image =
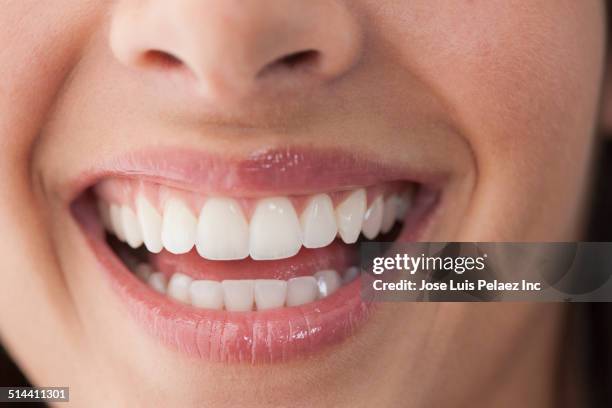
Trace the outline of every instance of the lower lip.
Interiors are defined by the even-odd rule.
[[[154,291],[132,274],[104,241],[102,229],[91,205],[80,203],[72,208],[84,230],[87,241],[110,281],[131,314],[144,328],[163,343],[188,355],[208,361],[227,363],[248,363],[252,364],[283,362],[318,352],[331,345],[339,343],[352,335],[367,319],[373,309],[373,304],[364,302],[360,295],[360,279],[356,280],[340,289],[331,296],[302,306],[255,312],[234,312],[198,309],[187,305],[182,305]]]

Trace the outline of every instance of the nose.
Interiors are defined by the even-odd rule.
[[[114,56],[123,64],[165,78],[168,70],[189,79],[186,83],[196,87],[200,92],[213,99],[241,98],[263,90],[274,92],[286,90],[301,91],[326,84],[351,70],[358,60],[361,50],[362,37],[357,20],[348,7],[337,0],[121,0],[113,10],[109,40]]]

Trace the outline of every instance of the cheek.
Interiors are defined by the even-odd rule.
[[[38,339],[40,334],[70,330],[66,322],[72,311],[70,302],[48,239],[47,214],[52,210],[46,205],[41,205],[40,186],[37,181],[39,163],[33,152],[48,111],[78,56],[77,51],[83,42],[87,40],[87,29],[95,16],[87,7],[88,2],[77,0],[55,0],[52,8],[45,2],[15,0],[2,2],[0,17],[0,150],[0,229],[6,238],[0,253],[3,263],[2,277],[3,283],[0,293],[0,332],[6,328],[12,335],[3,340],[15,353],[16,357],[34,378],[61,378],[69,369],[44,372],[44,367],[58,367],[54,362],[58,355],[46,353],[48,349],[63,350],[65,338],[58,336],[49,339],[48,348],[33,347],[22,339]]]
[[[36,206],[40,186],[36,177],[41,170],[35,147],[43,125],[56,98],[78,58],[78,51],[87,40],[89,28],[100,13],[95,14],[89,3],[76,0],[56,0],[53,7],[34,1],[12,1],[4,2],[0,16],[0,78],[9,79],[0,82],[0,183],[2,190],[10,199],[0,201],[0,224],[10,231],[32,233],[31,223],[41,222],[48,208]],[[9,251],[3,253],[9,258],[22,255],[23,251]],[[25,217],[26,211],[32,211],[33,217]],[[21,217],[14,217],[13,214],[25,214]]]
[[[97,15],[89,3],[76,0],[55,0],[53,7],[42,3],[27,1],[10,1],[2,6],[0,17],[0,62],[0,77],[11,79],[0,84],[0,127],[2,138],[11,138],[10,147],[15,154],[24,154],[37,136],[41,125],[54,99],[78,58],[78,51],[87,40],[90,28]]]
[[[502,212],[524,218],[525,223],[540,216],[549,203],[554,209],[548,217],[568,217],[577,212],[589,167],[604,51],[603,2],[592,0],[582,2],[537,0],[533,1],[474,0],[455,2],[419,2],[408,9],[399,1],[376,17],[386,29],[387,42],[395,45],[402,64],[409,67],[443,102],[462,136],[471,146],[478,175],[477,185],[473,201],[480,217],[500,217]],[[558,202],[558,196],[571,197],[562,203]],[[536,194],[543,199],[534,200]]]
[[[445,72],[440,72],[440,80],[447,84],[448,97],[465,132],[465,136],[471,139],[478,161],[485,165],[494,156],[520,155],[524,161],[558,158],[560,162],[566,158],[581,161],[575,154],[583,151],[592,131],[599,91],[604,44],[601,2],[545,2],[532,2],[529,7],[516,7],[510,2],[502,2],[511,9],[496,12],[497,18],[487,22],[483,17],[475,21],[470,29],[456,31],[462,46],[450,49],[447,61],[461,61]],[[500,8],[504,6],[495,2],[486,2],[492,7]],[[496,168],[504,164],[495,159]]]

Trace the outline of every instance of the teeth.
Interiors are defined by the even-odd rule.
[[[254,298],[254,280],[225,280],[221,283],[224,292],[225,308],[229,311],[248,311],[252,310]]]
[[[289,280],[287,284],[287,297],[286,302],[287,306],[297,306],[312,302],[318,298],[318,285],[316,279],[310,275],[305,277],[298,277]]]
[[[412,206],[412,202],[413,198],[411,191],[407,191],[403,193],[398,201],[398,205],[396,211],[396,216],[397,220],[402,221],[404,220],[408,212]]]
[[[350,267],[345,271],[342,280],[342,284],[346,284],[351,282],[359,276],[359,268],[355,266],[351,266],[353,267]]]
[[[366,210],[366,193],[365,189],[360,189],[351,193],[336,209],[336,218],[340,236],[345,243],[350,244],[356,242],[361,231],[364,214]]]
[[[300,224],[292,204],[287,198],[281,197],[260,200],[251,219],[249,243],[250,243],[250,254],[253,259],[260,260],[269,260],[287,258],[297,254],[302,244]]]
[[[126,252],[122,254],[122,259],[125,264],[129,269],[133,270],[141,263],[142,263],[134,254],[127,252]]]
[[[197,221],[190,210],[182,201],[175,198],[170,198],[166,203],[164,210],[161,234],[161,240],[165,249],[174,254],[181,254],[189,252],[195,243],[196,231],[196,225]]]
[[[153,253],[159,253],[163,248],[161,239],[162,217],[149,201],[142,195],[138,195],[136,202],[137,214],[142,233],[142,237],[147,250]]]
[[[314,276],[318,285],[319,294],[319,298],[323,298],[332,294],[342,285],[342,282],[339,274],[334,270],[324,270],[317,272]]]
[[[121,214],[121,207],[117,205],[113,204],[110,207],[110,216],[111,220],[112,228],[117,238],[121,241],[125,241],[125,236],[123,230],[123,226]]]
[[[143,241],[139,223],[135,213],[128,205],[122,205],[120,212],[121,218],[122,230],[124,234],[126,242],[133,248],[137,248],[142,245]]]
[[[134,271],[137,277],[138,276],[143,282],[147,282],[149,278],[152,273],[152,269],[151,268],[148,264],[144,263],[140,263],[135,267]]]
[[[335,217],[333,204],[331,198],[326,194],[320,194],[311,198],[308,204],[302,213],[300,219],[302,230],[304,247],[309,248],[319,248],[329,245],[335,238],[338,232]]]
[[[249,254],[249,226],[243,214],[239,204],[235,200],[226,198],[211,198],[206,202],[201,211],[197,227],[196,249],[201,256],[208,259],[217,260],[230,260],[246,258]]]
[[[156,291],[160,293],[165,294],[166,292],[167,280],[165,276],[160,272],[154,272],[149,276],[148,281],[149,286],[153,288]]]
[[[216,310],[220,310],[223,309],[224,303],[224,294],[222,286],[220,282],[208,280],[196,280],[191,283],[190,290],[190,294],[192,305],[198,307]]]
[[[98,209],[101,219],[103,225],[107,230],[111,230],[113,228],[112,225],[110,211],[110,206],[103,200],[98,200],[97,203]]]
[[[264,310],[282,307],[285,302],[287,294],[287,282],[283,280],[255,280],[254,292],[255,302],[258,310]]]
[[[393,194],[385,200],[384,204],[384,208],[382,221],[381,226],[381,232],[386,233],[390,231],[395,223],[397,214],[397,209],[399,205],[399,199],[397,195]]]
[[[373,239],[379,234],[381,227],[383,215],[384,207],[382,196],[378,196],[372,203],[365,213],[364,216],[362,228],[362,231],[365,237],[369,239]]]
[[[253,206],[247,205],[250,221],[246,217],[242,202],[234,198],[212,197],[206,199],[198,214],[194,214],[186,200],[176,194],[169,196],[164,203],[163,212],[158,210],[142,191],[137,191],[135,203],[119,205],[99,200],[97,204],[101,219],[106,228],[120,240],[135,248],[144,244],[150,253],[159,253],[164,249],[173,254],[186,254],[195,248],[200,256],[206,259],[223,261],[244,259],[250,256],[253,260],[275,260],[293,257],[302,248],[321,248],[329,245],[338,237],[346,244],[356,243],[361,232],[367,239],[375,239],[379,234],[391,231],[396,221],[404,219],[412,204],[413,189],[392,193],[385,199],[381,193],[367,207],[367,193],[364,187],[352,191],[334,208],[331,194],[316,194],[309,197],[299,217],[289,197],[275,197],[260,199]]]
[[[190,303],[190,287],[192,282],[192,278],[186,275],[180,273],[176,273],[172,275],[172,276],[168,284],[167,291],[168,296],[174,299],[183,303]]]
[[[359,270],[355,267],[347,268],[342,279],[336,270],[322,270],[317,272],[312,276],[297,277],[287,280],[264,279],[250,280],[225,280],[221,282],[210,280],[193,280],[190,276],[180,273],[174,273],[168,281],[165,275],[160,272],[153,272],[149,264],[140,262],[132,268],[135,275],[141,280],[145,282],[154,290],[182,303],[205,309],[243,312],[255,309],[260,311],[301,305],[313,302],[331,295],[337,291],[342,285],[350,282],[357,277]]]

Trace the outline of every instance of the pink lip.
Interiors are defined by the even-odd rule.
[[[136,278],[124,265],[104,241],[103,234],[91,197],[85,196],[75,199],[86,189],[104,177],[135,177],[193,191],[244,196],[253,196],[290,193],[295,194],[336,190],[346,187],[368,185],[383,181],[402,180],[423,183],[434,191],[444,179],[440,176],[421,174],[417,171],[383,166],[340,151],[285,150],[269,151],[253,154],[246,159],[228,159],[184,150],[133,153],[94,167],[68,187],[73,212],[85,233],[86,239],[110,281],[134,318],[149,332],[164,343],[189,355],[215,362],[246,362],[251,363],[280,362],[321,350],[326,346],[340,342],[353,334],[367,319],[374,307],[360,297],[360,280],[345,286],[329,297],[306,305],[267,311],[245,312],[210,311],[183,305],[155,292]],[[413,240],[427,218],[423,214],[435,207],[433,202],[421,206],[424,212],[413,214],[413,220],[406,220],[406,225],[414,224],[398,239]],[[431,193],[426,199],[436,198]]]
[[[275,150],[264,150],[253,153],[246,157],[229,157],[198,151],[178,149],[157,149],[128,153],[105,162],[96,164],[82,176],[68,186],[70,202],[86,187],[90,186],[102,177],[113,176],[133,177],[191,191],[241,197],[254,197],[291,194],[296,195],[346,189],[351,187],[372,185],[383,181],[406,180],[422,184],[438,190],[445,180],[445,175],[426,173],[417,169],[375,162],[346,151],[330,150],[287,148]]]

